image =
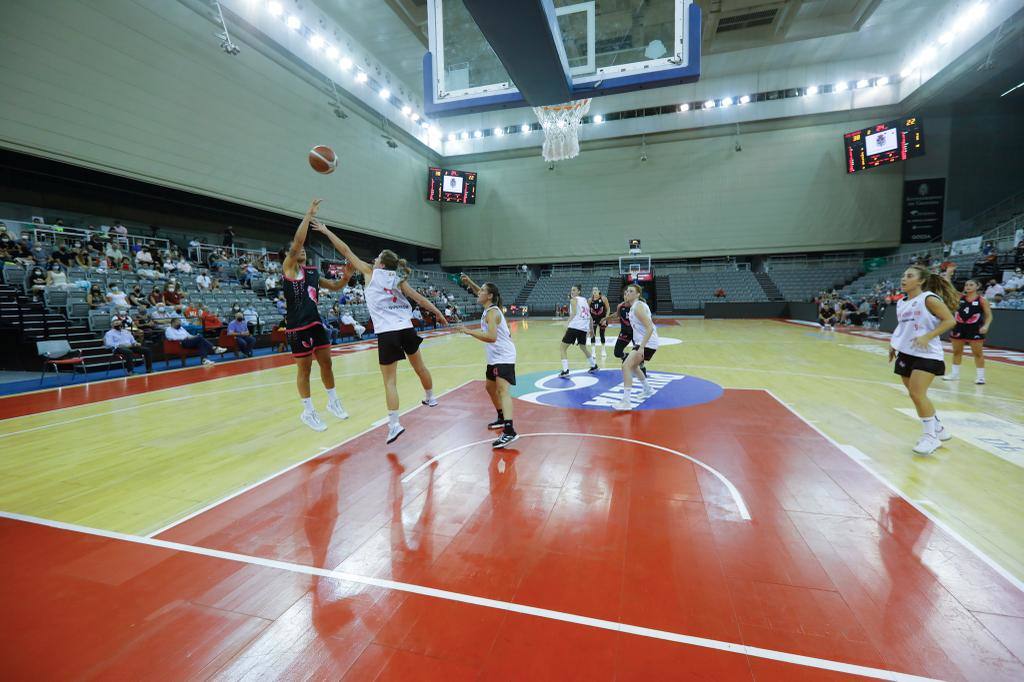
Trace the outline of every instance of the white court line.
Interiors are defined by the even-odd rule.
[[[588,433],[552,432],[540,432],[538,433],[520,433],[519,438],[559,436],[581,438],[596,438],[630,443],[663,451],[685,459],[707,471],[714,476],[727,488],[744,520],[751,520],[751,515],[739,491],[729,479],[712,467],[697,459],[673,449],[644,441],[628,438],[608,435]],[[492,438],[454,447],[431,458],[402,478],[402,483],[407,483],[417,474],[446,456],[458,451],[474,446],[492,442]]]
[[[335,449],[376,429],[380,426],[374,421],[368,428],[337,443],[327,447],[321,448],[318,452],[219,499],[207,505],[148,534],[146,538],[152,538],[174,527],[206,512],[247,492],[319,457],[325,453]],[[471,381],[467,381],[462,384],[449,389],[435,397],[440,398],[447,394],[467,385]],[[422,403],[409,409],[403,415],[419,407],[424,407]]]
[[[376,578],[288,562],[109,531],[13,513],[0,511],[0,517],[27,523],[163,549],[308,575],[332,579],[468,604],[645,637],[820,669],[870,677],[897,682],[938,682],[931,678],[773,650],[622,623],[575,614],[386,579]]]
[[[966,548],[978,558],[1020,591],[1024,593],[1024,582],[1019,579],[952,528],[921,506],[902,491],[867,464],[869,458],[861,459],[850,456],[851,460],[857,463],[893,492]],[[844,447],[827,434],[801,415],[790,405],[782,400],[771,391],[767,389],[760,389],[769,395],[831,444],[849,456]]]

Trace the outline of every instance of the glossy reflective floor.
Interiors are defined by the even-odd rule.
[[[1024,596],[1017,572],[1021,539],[1016,508],[989,514],[991,499],[1011,499],[1020,490],[1021,472],[1010,451],[993,454],[967,428],[933,458],[915,459],[908,452],[919,430],[877,351],[880,341],[841,334],[827,337],[781,322],[687,322],[662,326],[661,335],[683,341],[660,350],[650,369],[702,377],[725,391],[699,389],[681,380],[665,385],[646,408],[620,415],[601,408],[599,392],[618,383],[612,358],[591,387],[561,407],[551,393],[515,402],[521,439],[506,451],[491,452],[480,343],[457,335],[430,339],[424,352],[443,397],[438,408],[416,407],[402,418],[409,432],[385,447],[374,350],[340,350],[335,367],[352,418],[318,435],[297,423],[291,367],[274,358],[118,382],[0,402],[0,510],[0,600],[7,612],[0,635],[0,666],[11,679],[840,679],[1024,680]],[[937,385],[938,408],[989,426],[980,438],[1013,438],[1020,419],[1024,367],[991,361],[988,386]],[[543,388],[557,365],[558,328],[551,323],[516,323],[521,383]],[[407,370],[399,385],[407,404],[420,397]]]

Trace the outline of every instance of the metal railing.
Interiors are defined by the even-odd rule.
[[[97,234],[105,235],[105,239],[125,245],[130,249],[134,245],[155,247],[159,249],[167,249],[170,245],[169,240],[161,238],[144,236],[130,233],[122,235],[112,231],[94,230],[83,228],[53,225],[9,219],[0,219],[7,227],[17,227],[20,234],[30,233],[33,242],[51,245],[55,247],[62,243],[66,245],[70,242],[87,242],[92,235]]]

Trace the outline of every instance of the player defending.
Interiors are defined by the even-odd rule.
[[[287,336],[297,368],[297,388],[304,408],[300,419],[314,431],[324,431],[327,427],[314,408],[311,397],[310,380],[312,362],[315,357],[319,366],[322,381],[328,393],[327,410],[340,419],[349,418],[336,392],[330,350],[330,343],[317,306],[319,286],[334,291],[339,291],[344,287],[353,272],[348,265],[339,280],[321,280],[317,269],[306,265],[307,256],[304,246],[310,222],[317,213],[321,200],[314,199],[297,229],[283,263],[284,291],[287,306],[286,311]]]
[[[590,366],[588,372],[592,374],[596,372],[598,368],[595,359],[589,351],[587,345],[587,336],[591,323],[590,309],[587,300],[580,295],[581,289],[577,284],[570,288],[569,303],[569,319],[566,330],[561,342],[560,351],[562,370],[558,377],[569,378],[569,362],[567,358],[567,349],[572,345],[578,345],[581,351],[587,359]]]

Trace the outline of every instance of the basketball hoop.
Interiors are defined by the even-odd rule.
[[[545,136],[542,152],[544,160],[549,162],[575,158],[580,152],[578,133],[582,118],[586,115],[589,110],[591,100],[586,98],[563,104],[534,107],[534,111],[542,126]]]

